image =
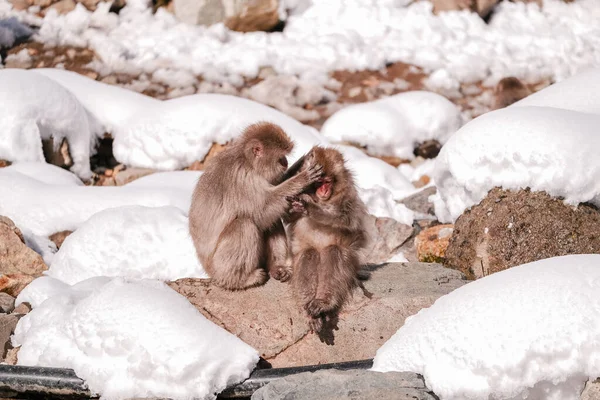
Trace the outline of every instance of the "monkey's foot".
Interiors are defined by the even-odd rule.
[[[318,334],[321,330],[323,326],[323,322],[321,317],[315,317],[317,318],[309,317],[308,322],[309,327],[312,332]]]
[[[290,279],[292,275],[292,271],[290,269],[283,266],[273,267],[269,272],[271,277],[282,282],[286,282]]]
[[[333,310],[329,302],[325,300],[321,299],[314,299],[305,305],[305,308],[309,315],[315,318],[326,312]]]
[[[254,271],[253,271],[246,281],[244,288],[249,288],[263,285],[269,279],[269,275],[267,273],[264,269],[258,269]]]

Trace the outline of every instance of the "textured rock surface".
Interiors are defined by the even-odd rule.
[[[446,252],[446,265],[461,270],[470,278],[477,278],[515,266],[542,259],[570,254],[600,254],[600,211],[592,205],[581,204],[577,207],[568,206],[562,201],[551,197],[543,192],[532,192],[527,190],[513,191],[504,191],[497,188],[490,191],[485,199],[479,204],[466,211],[456,221],[455,228]]]
[[[401,200],[400,203],[404,204],[408,209],[424,214],[434,215],[434,208],[433,203],[429,202],[429,197],[437,192],[436,186],[430,186],[416,193]]]
[[[13,314],[0,314],[0,362],[5,360],[7,352],[10,347],[10,337],[14,331],[19,320],[21,316]]]
[[[37,253],[25,245],[25,241],[21,232],[9,218],[0,215],[0,274],[24,274],[34,276],[39,276],[47,268],[41,256]]]
[[[388,264],[371,268],[371,278],[363,284],[372,295],[370,299],[358,288],[352,299],[339,316],[338,329],[333,332],[333,346],[322,342],[320,337],[309,332],[308,324],[295,302],[288,284],[271,280],[264,286],[240,292],[230,292],[210,285],[207,280],[183,279],[169,283],[172,288],[188,298],[193,305],[205,316],[234,334],[258,350],[263,358],[267,359],[274,367],[295,366],[373,358],[376,350],[403,325],[405,318],[432,304],[436,299],[465,284],[461,273],[436,264],[409,263],[405,264]]]
[[[449,224],[444,224],[427,228],[420,232],[415,239],[415,244],[418,260],[421,262],[434,262],[443,263],[445,259],[445,253],[449,243],[450,238],[453,232],[453,225]]]
[[[346,371],[332,370],[323,370],[315,372],[307,372],[288,376],[274,381],[256,391],[250,399],[255,400],[313,399],[326,400],[350,399],[373,400],[398,400],[403,399],[426,400],[436,399],[425,386],[423,379],[420,375],[408,372],[396,372],[382,373],[363,370],[350,370]]]
[[[581,394],[581,400],[600,400],[600,379],[593,380],[589,380],[586,384],[585,388]]]
[[[66,230],[65,231],[61,231],[53,234],[48,238],[57,246],[57,249],[60,249],[64,241],[72,232],[73,231]]]
[[[0,291],[0,313],[9,313],[13,311],[14,310],[15,298],[6,293],[1,293]]]
[[[413,227],[401,223],[391,218],[379,218],[369,215],[366,224],[366,228],[369,234],[370,239],[363,253],[363,262],[367,263],[377,264],[385,262],[390,259],[393,255],[397,254],[402,245],[413,235],[414,231]]]

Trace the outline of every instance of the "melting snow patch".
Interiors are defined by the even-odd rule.
[[[100,394],[102,399],[120,399],[153,397],[179,399],[212,399],[226,387],[246,379],[260,358],[257,351],[204,317],[183,297],[161,282],[147,280],[131,281],[120,278],[109,280],[105,278],[95,278],[67,288],[61,287],[59,292],[53,284],[38,285],[39,291],[48,288],[51,293],[37,295],[47,299],[19,321],[12,340],[14,346],[20,346],[18,365],[27,365],[72,368],[88,385],[91,391]]]
[[[0,142],[0,159],[12,161],[31,161],[44,162],[41,140],[52,137],[57,148],[65,137],[69,144],[69,151],[74,163],[71,170],[83,179],[89,179],[92,175],[89,162],[90,150],[95,142],[88,113],[78,100],[67,90],[52,80],[30,71],[14,69],[2,69],[0,73],[0,125],[3,131],[3,138]]]
[[[459,108],[444,97],[434,93],[423,91],[412,91],[399,94],[371,102],[353,105],[344,108],[334,114],[326,121],[321,130],[322,134],[333,142],[352,142],[366,147],[370,154],[378,155],[393,156],[409,160],[414,159],[414,148],[420,143],[430,140],[436,140],[442,144],[446,142],[449,136],[458,130],[462,123],[462,119]]]
[[[600,255],[571,255],[537,261],[494,274],[468,284],[440,298],[430,307],[406,319],[405,324],[377,352],[372,370],[384,372],[391,371],[410,371],[422,374],[428,387],[443,400],[482,399],[577,400],[587,379],[600,377]]]
[[[52,264],[46,274],[67,283],[72,284],[97,276],[156,279],[161,280],[174,280],[185,277],[208,278],[199,262],[189,234],[188,219],[182,211],[174,207],[159,207],[155,208],[136,206],[111,208],[95,214],[68,237],[54,257]]]

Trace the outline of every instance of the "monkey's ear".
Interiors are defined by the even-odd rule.
[[[248,142],[246,146],[246,150],[247,154],[253,158],[259,158],[263,156],[264,154],[264,146],[260,141],[256,139],[253,139]]]

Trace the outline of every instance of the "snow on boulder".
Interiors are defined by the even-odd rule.
[[[554,84],[519,101],[511,105],[511,107],[530,106],[535,106],[552,107],[588,113],[600,114],[600,68],[589,68],[569,78]]]
[[[468,284],[440,298],[430,307],[406,319],[405,324],[378,350],[374,360],[373,371],[410,371],[424,375],[427,386],[442,399],[547,399],[578,400],[587,378],[600,377],[600,255],[570,255],[537,261],[494,274]]]
[[[600,161],[597,156],[597,150],[600,146],[598,131],[600,124],[600,115],[584,113],[549,107],[510,107],[485,114],[468,123],[449,139],[436,160],[434,178],[438,192],[434,198],[436,216],[443,222],[453,222],[467,208],[480,202],[493,187],[518,190],[529,187],[534,191],[545,191],[553,197],[563,197],[569,205],[588,201],[600,207]]]
[[[116,400],[131,398],[212,399],[226,387],[246,379],[259,361],[258,352],[233,335],[208,320],[183,297],[161,282],[149,280],[135,281],[118,278],[109,281],[105,278],[94,278],[48,296],[46,300],[20,320],[12,338],[13,346],[20,346],[18,365],[72,368],[78,376],[85,380],[90,390],[103,398]]]
[[[162,280],[174,280],[187,277],[196,278],[208,278],[197,257],[189,232],[187,217],[182,211],[174,207],[157,207],[128,206],[108,209],[95,214],[67,238],[54,258],[47,275],[69,284],[73,284],[95,276],[157,279]]]
[[[313,145],[325,142],[314,128],[306,126],[274,109],[254,101],[229,95],[213,94],[198,94],[165,101],[141,111],[129,120],[122,128],[117,130],[113,147],[115,158],[126,165],[138,167],[171,170],[189,166],[194,161],[204,159],[213,143],[223,144],[237,137],[248,125],[261,121],[268,121],[280,125],[296,143],[290,161],[294,161],[298,157],[310,149]]]
[[[64,169],[54,165],[43,162],[18,162],[4,168],[2,172],[16,172],[37,180],[44,183],[56,185],[77,186],[84,186],[83,182],[74,174]]]
[[[420,143],[430,140],[436,140],[442,144],[462,125],[462,119],[459,108],[443,96],[428,91],[410,91],[371,102],[353,105],[344,108],[334,114],[326,121],[321,130],[322,134],[333,142],[350,142],[365,146],[369,154],[384,156],[394,156],[409,160],[414,158],[414,148]]]
[[[61,69],[49,68],[39,68],[31,71],[45,76],[55,81],[68,90],[77,98],[103,127],[98,133],[102,135],[107,132],[112,134],[117,128],[122,126],[133,115],[161,103],[161,101],[124,88],[96,81],[77,73]]]
[[[121,187],[71,186],[46,184],[17,172],[5,172],[0,168],[0,214],[11,218],[19,228],[35,235],[46,237],[54,233],[67,230],[73,231],[96,213],[110,208],[129,205],[138,205],[150,207],[157,207],[171,205],[177,207],[187,214],[191,199],[188,192],[171,188],[150,188],[121,186]]]
[[[33,72],[17,69],[2,69],[0,73],[0,125],[3,131],[3,138],[0,142],[0,160],[45,162],[41,141],[52,137],[58,146],[64,137],[68,141],[70,154],[74,164],[70,169],[84,180],[91,178],[92,174],[89,161],[91,148],[95,140],[87,111],[73,94],[54,81]]]

